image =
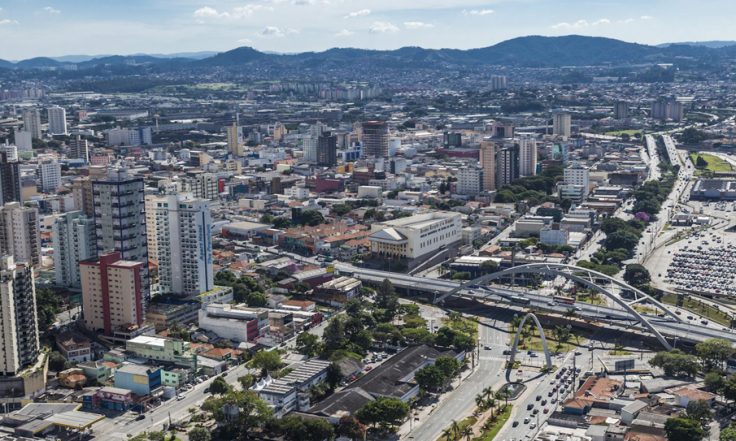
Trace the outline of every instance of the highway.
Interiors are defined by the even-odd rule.
[[[429,293],[436,292],[438,296],[451,291],[461,284],[456,281],[415,277],[404,274],[360,268],[348,264],[338,263],[334,267],[341,273],[348,273],[361,280],[368,282],[379,283],[386,279],[390,279],[395,286]],[[641,314],[651,323],[666,337],[680,341],[697,342],[710,338],[722,338],[736,343],[736,334],[729,331],[712,326],[703,326],[693,323],[681,323],[646,314]],[[550,297],[527,291],[509,290],[493,287],[491,292],[484,290],[466,290],[460,293],[461,296],[511,305],[510,296],[522,296],[531,300],[529,305],[513,305],[515,306],[565,315],[571,305],[564,305],[551,302]],[[629,325],[632,320],[628,313],[621,309],[578,302],[573,305],[576,310],[576,316],[582,317],[612,324],[619,324]]]

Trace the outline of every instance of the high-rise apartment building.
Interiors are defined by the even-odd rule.
[[[651,117],[655,119],[665,120],[669,119],[676,122],[681,121],[684,117],[684,107],[682,103],[677,101],[675,98],[661,98],[652,104]]]
[[[483,191],[491,191],[496,189],[496,145],[492,142],[485,141],[481,143],[480,152],[480,164],[483,171]]]
[[[211,234],[212,222],[208,200],[196,199],[186,194],[177,195],[146,196],[147,218],[154,226],[149,231],[155,234],[153,241],[158,265],[159,291],[164,294],[173,294],[186,296],[195,295],[211,290],[215,286],[212,267],[212,239]]]
[[[563,111],[557,111],[553,113],[553,135],[558,135],[567,138],[571,137],[571,117],[570,113]]]
[[[10,202],[22,202],[21,187],[21,177],[19,168],[19,164],[17,160],[11,160],[8,156],[7,152],[0,152],[0,206]]]
[[[241,141],[240,130],[236,122],[233,122],[232,125],[227,127],[227,139],[228,149],[233,155],[239,157],[244,155],[243,145]]]
[[[2,330],[0,337],[0,375],[11,376],[18,374],[22,369],[36,363],[40,354],[39,335],[34,280],[32,267],[25,262],[16,263],[13,256],[1,256],[0,261],[0,326]]]
[[[574,163],[564,169],[564,185],[581,186],[582,190],[583,198],[587,197],[590,185],[589,172],[589,168],[579,163]]]
[[[467,166],[459,169],[456,191],[458,194],[472,196],[478,195],[479,193],[483,191],[483,183],[484,171],[480,168]]]
[[[98,256],[113,251],[118,251],[122,260],[141,262],[142,288],[145,300],[150,297],[147,243],[147,233],[145,223],[144,183],[142,178],[129,176],[124,170],[114,170],[109,173],[106,178],[93,181],[93,191],[97,248]]]
[[[39,180],[38,188],[45,193],[54,193],[60,188],[62,183],[61,178],[61,165],[55,160],[48,160],[38,163],[37,173]]]
[[[30,132],[17,130],[14,133],[14,142],[18,148],[19,152],[28,152],[32,151],[32,136]]]
[[[83,159],[86,163],[89,162],[89,147],[88,140],[80,137],[82,136],[77,135],[75,139],[69,141],[69,159]]]
[[[384,121],[368,121],[362,123],[362,135],[361,140],[363,156],[367,157],[382,158],[388,157],[389,135],[388,124]]]
[[[60,287],[73,288],[81,288],[81,281],[78,263],[96,257],[97,253],[94,219],[85,216],[82,211],[71,211],[63,214],[56,218],[52,226],[52,241],[54,249],[53,258],[54,262],[55,284]]]
[[[322,133],[317,139],[316,161],[318,165],[331,167],[337,164],[337,137],[328,131]]]
[[[203,172],[196,171],[198,172],[191,172],[187,178],[188,187],[186,189],[192,193],[196,198],[212,200],[218,199],[219,195],[219,179],[217,175],[213,173]]]
[[[32,265],[35,266],[40,264],[40,245],[39,218],[37,208],[25,207],[17,202],[11,202],[0,208],[0,256],[13,255],[16,262],[27,262]]]
[[[519,162],[518,147],[515,145],[505,147],[499,150],[496,155],[496,163],[497,167],[496,174],[496,187],[498,188],[509,184],[519,178]]]
[[[41,139],[42,137],[41,124],[40,113],[38,109],[32,108],[30,109],[25,109],[22,114],[24,131],[31,134],[32,139]]]
[[[65,135],[69,132],[67,131],[66,116],[66,112],[64,108],[58,106],[54,106],[47,109],[48,119],[48,130],[49,134],[54,135]]]
[[[506,76],[498,75],[493,75],[490,80],[491,91],[492,90],[503,90],[507,88],[507,78]]]
[[[100,255],[99,259],[85,261],[80,263],[82,294],[82,302],[85,326],[89,329],[95,331],[102,330],[105,334],[110,335],[121,327],[140,326],[144,323],[144,296],[143,291],[144,279],[143,275],[144,265],[137,261],[122,260],[119,251]]]
[[[519,157],[519,175],[520,177],[536,175],[538,156],[537,144],[535,138],[524,136],[518,139]]]
[[[619,120],[629,118],[629,103],[625,101],[619,101],[614,104],[614,117]]]

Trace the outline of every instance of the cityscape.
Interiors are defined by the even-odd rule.
[[[0,440],[203,441],[380,441],[736,441],[736,45],[714,17],[712,34],[690,30],[650,36],[673,16],[632,5],[632,18],[577,19],[557,11],[537,32],[500,39],[510,30],[497,20],[510,10],[548,12],[548,2],[464,2],[458,8],[433,2],[270,1],[198,5],[182,17],[172,2],[131,2],[128,12],[115,5],[87,5],[89,16],[65,0],[21,15],[14,0],[0,14],[0,134]],[[96,14],[140,12],[151,8],[120,42],[85,21]],[[49,41],[46,27],[34,38],[26,26],[53,18],[66,30],[72,14],[91,30]],[[175,45],[167,15],[190,25],[193,33]],[[240,25],[257,33],[230,43],[221,36]],[[302,14],[314,27],[289,27]],[[684,6],[672,6],[681,17],[697,14]],[[324,46],[322,26],[328,26],[333,43]],[[282,23],[266,21],[283,7]]]

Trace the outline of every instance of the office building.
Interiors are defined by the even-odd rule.
[[[337,164],[337,137],[328,131],[322,133],[317,139],[316,162],[318,165],[331,167]]]
[[[82,136],[77,135],[76,138],[69,141],[69,153],[68,157],[71,159],[81,159],[88,163],[89,161],[89,147],[88,140],[81,137]]]
[[[48,160],[38,163],[37,174],[39,179],[38,183],[38,187],[41,192],[48,193],[55,193],[61,186],[61,165],[55,160]]]
[[[462,137],[461,133],[457,132],[452,132],[446,131],[443,135],[443,147],[462,147]]]
[[[193,195],[197,198],[210,200],[214,200],[218,199],[220,191],[220,181],[217,175],[213,173],[201,172],[190,172],[187,177],[187,182],[188,186],[184,188],[194,194]]]
[[[20,152],[28,152],[32,151],[32,136],[30,132],[17,130],[14,133],[14,142]]]
[[[208,200],[196,199],[187,194],[179,195],[151,196],[146,197],[147,210],[146,215],[153,224],[153,228],[149,225],[149,231],[155,234],[154,238],[149,237],[149,241],[154,243],[154,253],[158,264],[159,286],[160,293],[186,296],[197,295],[215,288],[212,266],[212,240],[211,236],[212,222]]]
[[[48,119],[48,130],[49,134],[54,135],[67,135],[66,113],[65,109],[59,106],[55,106],[47,109]]]
[[[142,262],[122,260],[120,252],[114,252],[100,255],[99,259],[85,261],[80,263],[80,271],[82,291],[82,300],[85,326],[92,331],[103,331],[106,335],[110,335],[116,330],[133,326],[140,327],[144,321],[143,271],[144,267]]]
[[[81,281],[78,263],[96,257],[97,253],[96,243],[94,234],[95,230],[94,219],[85,216],[82,211],[72,211],[61,215],[56,218],[52,227],[52,240],[54,251],[53,257],[54,261],[55,284],[61,287],[77,289],[81,288]]]
[[[513,138],[514,134],[514,124],[509,121],[493,121],[490,127],[490,130],[492,138]]]
[[[538,153],[536,140],[531,137],[525,136],[518,139],[519,159],[519,175],[520,177],[536,175],[538,157]]]
[[[456,192],[461,195],[474,196],[483,191],[484,171],[480,168],[467,166],[462,168],[458,171]]]
[[[152,144],[152,133],[150,127],[128,128],[123,129],[118,127],[106,131],[107,146],[129,146],[148,145]]]
[[[234,156],[239,157],[243,156],[244,152],[240,134],[241,134],[241,130],[235,121],[229,126],[227,128],[227,139],[228,149]]]
[[[10,202],[22,202],[21,185],[21,177],[19,168],[19,164],[17,160],[11,160],[8,156],[7,152],[0,152],[0,206]]]
[[[623,119],[627,119],[629,116],[629,103],[624,101],[619,101],[614,104],[614,117],[619,120]]]
[[[371,227],[372,233],[369,237],[372,252],[382,255],[402,258],[413,259],[433,253],[445,247],[462,240],[462,215],[458,213],[442,211],[437,211],[383,222],[373,223]]]
[[[496,189],[496,147],[495,143],[486,141],[486,142],[481,143],[480,152],[480,164],[483,171],[483,191],[492,191]]]
[[[40,113],[38,109],[32,108],[30,109],[25,109],[22,114],[23,122],[23,130],[31,134],[32,139],[42,139],[41,122]]]
[[[519,162],[518,147],[515,145],[503,147],[496,153],[496,188],[499,188],[505,185],[508,185],[519,178]]]
[[[8,162],[9,161],[11,162],[19,160],[18,154],[18,150],[17,146],[9,144],[0,145],[0,154],[5,154]]]
[[[582,186],[583,198],[587,198],[589,191],[590,182],[589,179],[589,168],[578,163],[574,163],[564,169],[564,185]]]
[[[557,111],[553,113],[553,129],[552,134],[561,136],[568,139],[571,135],[571,117],[570,113],[563,111]]]
[[[0,375],[11,376],[18,374],[22,369],[38,362],[40,351],[34,280],[32,267],[25,262],[16,262],[12,256],[2,256],[0,260],[0,309],[2,332],[0,339]]]
[[[120,253],[120,259],[142,263],[141,269],[144,298],[149,299],[149,280],[147,242],[147,233],[145,223],[145,212],[144,183],[142,178],[129,176],[124,170],[113,170],[104,178],[93,181],[93,193],[95,212],[95,225],[98,256],[115,250]]]
[[[13,202],[4,205],[0,210],[0,256],[11,255],[18,262],[27,262],[34,266],[40,265],[40,245],[39,222],[38,212],[36,208],[26,207],[17,202]]]
[[[490,82],[491,90],[495,91],[498,90],[503,90],[507,88],[507,78],[506,76],[498,75],[493,75],[490,80]]]
[[[368,121],[363,123],[361,127],[362,131],[361,141],[363,154],[365,157],[382,158],[388,157],[389,133],[388,126],[385,121]]]

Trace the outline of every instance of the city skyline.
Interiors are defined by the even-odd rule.
[[[0,9],[0,37],[15,44],[0,51],[0,59],[17,60],[40,56],[89,55],[225,51],[241,46],[250,46],[259,50],[286,53],[325,50],[334,47],[351,47],[371,49],[393,49],[404,46],[464,49],[489,46],[514,37],[529,35],[557,36],[574,34],[607,37],[645,44],[687,41],[736,40],[736,35],[723,34],[722,29],[730,29],[727,21],[736,11],[736,5],[712,0],[694,6],[686,2],[649,1],[636,3],[626,0],[597,3],[568,0],[557,2],[542,0],[520,0],[498,1],[462,0],[449,7],[437,0],[414,2],[312,0],[212,1],[134,0],[122,4],[110,3],[90,8],[79,0],[8,0]],[[712,23],[707,27],[688,26],[695,19]]]

